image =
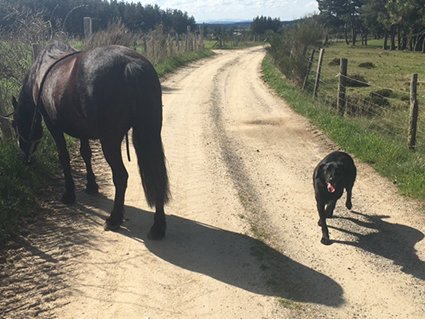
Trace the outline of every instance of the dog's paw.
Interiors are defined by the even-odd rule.
[[[351,200],[350,202],[346,202],[346,208],[350,210],[352,209],[352,205]]]

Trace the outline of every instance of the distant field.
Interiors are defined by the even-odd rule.
[[[419,87],[424,97],[425,93],[425,54],[418,52],[382,50],[383,40],[373,40],[368,42],[368,46],[363,46],[360,44],[354,47],[348,46],[344,43],[337,43],[325,48],[324,63],[323,62],[324,73],[329,72],[329,76],[333,76],[339,73],[339,66],[329,66],[330,62],[335,59],[344,58],[348,58],[348,75],[360,74],[364,75],[370,85],[376,87],[389,88],[398,92],[409,93],[411,75],[416,73],[421,83]],[[369,69],[358,66],[362,63],[369,63],[373,63],[374,67]],[[357,89],[349,89],[349,92],[355,91],[366,92],[371,90],[367,88]]]

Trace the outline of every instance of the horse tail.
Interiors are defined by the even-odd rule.
[[[131,63],[126,68],[126,77],[132,85],[135,98],[133,101],[133,111],[134,115],[133,124],[133,143],[137,156],[142,183],[147,202],[151,207],[157,204],[161,205],[167,203],[170,197],[168,176],[166,166],[165,158],[161,136],[162,122],[162,108],[161,87],[156,73],[151,65]]]

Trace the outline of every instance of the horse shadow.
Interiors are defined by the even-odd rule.
[[[330,227],[343,232],[355,236],[358,240],[354,242],[333,240],[332,242],[349,245],[360,248],[366,251],[393,261],[396,265],[401,266],[401,271],[411,275],[421,280],[425,281],[425,262],[419,259],[416,253],[414,246],[424,238],[424,234],[420,231],[411,227],[399,224],[393,224],[384,220],[390,217],[384,215],[376,216],[375,215],[369,216],[359,212],[351,211],[360,218],[359,219],[351,217],[339,217],[337,218],[348,220],[361,227],[372,231],[364,235],[360,233],[358,233],[341,228],[332,226]]]
[[[258,294],[278,297],[300,302],[308,302],[337,307],[344,303],[342,286],[327,276],[301,264],[289,258],[261,241],[249,236],[222,229],[174,215],[167,215],[167,224],[168,228],[166,237],[160,241],[149,240],[146,235],[153,220],[153,213],[133,207],[126,206],[125,221],[118,233],[144,243],[147,249],[156,256],[178,267],[208,276],[224,283]]]

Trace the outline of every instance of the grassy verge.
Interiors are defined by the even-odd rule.
[[[296,112],[310,119],[311,122],[323,130],[328,136],[345,150],[353,154],[362,161],[369,163],[381,174],[397,184],[402,193],[425,202],[425,161],[421,154],[407,151],[407,143],[396,139],[392,135],[367,129],[367,123],[360,118],[339,117],[332,109],[316,104],[311,98],[301,94],[300,90],[291,85],[274,66],[271,58],[267,56],[263,61],[262,68],[264,79],[275,91],[291,105]]]
[[[0,244],[2,243],[17,230],[21,219],[33,215],[39,206],[37,199],[40,190],[46,186],[55,173],[59,172],[59,165],[53,139],[46,130],[44,140],[38,147],[36,160],[30,165],[25,165],[23,161],[19,158],[19,149],[18,144],[12,141],[3,143],[0,148]]]
[[[190,63],[191,62],[205,58],[214,55],[214,51],[208,50],[183,53],[185,54],[170,57],[163,61],[155,65],[155,68],[157,72],[159,77],[162,77],[167,74],[175,71],[179,68]]]

